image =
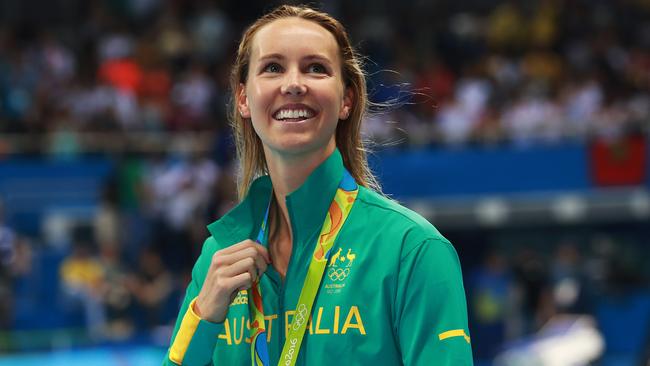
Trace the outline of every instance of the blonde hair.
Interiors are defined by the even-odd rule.
[[[262,142],[255,132],[250,121],[243,119],[239,113],[236,102],[239,86],[246,83],[248,76],[252,41],[256,33],[264,26],[278,19],[295,17],[315,22],[331,33],[339,46],[343,79],[345,86],[351,89],[353,94],[353,102],[348,119],[339,122],[336,131],[336,144],[342,156],[344,165],[359,184],[381,193],[380,185],[368,166],[365,146],[362,140],[360,130],[362,120],[368,108],[368,101],[365,75],[363,71],[360,58],[350,44],[349,38],[342,24],[328,14],[303,6],[282,5],[263,16],[246,29],[240,42],[230,77],[231,97],[230,121],[234,132],[237,156],[240,163],[240,174],[238,184],[238,192],[240,200],[246,195],[254,179],[268,173]]]

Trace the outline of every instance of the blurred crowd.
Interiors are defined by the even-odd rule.
[[[368,128],[383,141],[404,141],[407,145],[511,143],[521,145],[536,143],[555,143],[568,140],[585,140],[596,137],[612,140],[626,135],[647,132],[650,124],[650,24],[648,20],[650,5],[647,1],[540,1],[475,1],[452,4],[448,2],[406,2],[396,17],[367,16],[354,28],[376,64],[370,87],[380,88],[377,102],[394,101],[407,107],[372,117]],[[397,53],[386,50],[385,44],[393,44]],[[386,65],[397,73],[381,72]]]
[[[611,138],[647,130],[650,117],[650,42],[649,5],[647,1],[579,1],[539,0],[535,1],[493,0],[461,2],[439,1],[369,2],[328,2],[323,6],[344,22],[366,60],[370,89],[377,113],[368,119],[366,134],[381,142],[414,145],[515,142],[521,144],[603,136]],[[13,137],[1,139],[2,152],[29,150],[68,156],[95,149],[106,140],[89,137],[83,133],[110,133],[114,149],[130,138],[138,142],[131,149],[145,149],[167,134],[192,131],[215,137],[227,133],[228,73],[237,39],[246,23],[274,5],[256,0],[243,5],[233,1],[126,0],[89,2],[77,1],[46,2],[33,0],[23,3],[4,2],[0,40],[0,131]]]
[[[207,234],[204,226],[224,213],[236,202],[232,146],[227,122],[229,69],[242,27],[275,5],[264,1],[151,0],[33,1],[0,2],[0,158],[17,154],[69,159],[100,152],[109,155],[116,163],[115,174],[107,181],[96,215],[77,227],[58,267],[60,306],[70,314],[85,314],[80,321],[95,339],[120,338],[173,321],[193,263]],[[647,0],[425,1],[327,1],[322,7],[343,21],[365,59],[373,105],[364,127],[366,135],[380,144],[406,147],[478,144],[533,144],[619,137],[649,132],[650,124],[650,4]],[[584,306],[575,290],[577,250],[561,245],[551,265],[537,260],[534,253],[523,253],[517,269],[497,254],[489,255],[471,284],[484,292],[471,297],[478,322],[503,328],[503,340],[525,334],[558,306]],[[32,245],[25,237],[0,224],[0,288],[0,329],[11,328],[11,281],[29,274]],[[505,304],[514,304],[522,315],[518,324],[506,324]],[[520,283],[517,301],[511,301],[513,279]],[[549,273],[535,273],[535,268],[550,268]]]

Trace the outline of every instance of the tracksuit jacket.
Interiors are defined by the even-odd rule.
[[[471,342],[468,328],[466,303],[460,266],[455,249],[433,226],[418,214],[375,192],[360,186],[357,199],[335,243],[316,298],[296,365],[424,365],[459,366],[472,365]],[[227,318],[223,323],[213,323],[200,319],[190,306],[200,292],[213,255],[216,251],[244,240],[256,238],[272,193],[272,186],[268,175],[255,180],[244,200],[223,217],[208,226],[210,234],[195,265],[163,365],[251,365],[248,297],[245,290],[238,293],[229,307]],[[271,264],[261,278],[261,283],[270,365],[277,365],[288,329],[294,316],[308,316],[294,311],[320,230],[344,170],[341,154],[336,149],[308,178],[303,185],[286,198],[293,236],[293,247],[284,282]]]

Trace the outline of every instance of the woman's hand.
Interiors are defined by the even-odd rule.
[[[194,312],[203,319],[211,322],[222,323],[226,318],[229,306],[239,291],[250,288],[253,282],[266,271],[267,265],[271,262],[267,249],[254,241],[248,239],[214,253],[210,266],[201,290],[194,305]]]

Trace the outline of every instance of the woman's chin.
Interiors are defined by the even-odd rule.
[[[331,151],[330,143],[326,143],[318,142],[308,138],[292,138],[279,141],[270,148],[279,154],[289,156],[296,156],[308,154],[320,154]]]

